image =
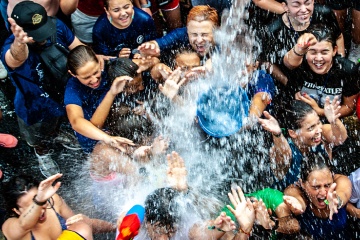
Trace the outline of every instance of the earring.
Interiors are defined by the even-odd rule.
[[[109,20],[109,22],[112,23],[112,17],[110,15]]]

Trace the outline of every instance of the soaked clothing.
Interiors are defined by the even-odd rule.
[[[259,33],[259,39],[261,39],[263,48],[262,51],[261,60],[269,62],[276,64],[281,64],[283,56],[294,46],[296,45],[298,38],[306,31],[296,31],[286,26],[282,19],[282,16],[280,16],[270,24],[264,27]],[[315,4],[313,14],[311,18],[311,25],[316,24],[326,24],[326,27],[332,28],[334,32],[335,36],[341,36],[341,31],[337,21],[335,15],[329,7],[322,5]]]
[[[65,105],[74,104],[79,106],[82,108],[85,120],[90,120],[92,116],[110,88],[108,83],[106,71],[103,71],[101,77],[101,82],[99,87],[95,89],[89,87],[82,84],[77,78],[73,77],[70,78],[67,84],[65,92],[64,103]],[[76,132],[75,133],[78,139],[78,141],[85,153],[91,153],[93,149],[98,141],[86,137]]]
[[[338,213],[333,215],[333,219],[331,220],[328,218],[320,218],[315,216],[310,206],[307,206],[305,212],[297,217],[300,223],[301,231],[304,231],[309,234],[315,239],[328,239],[326,240],[335,239],[350,239],[349,233],[346,230],[347,224],[347,220],[346,207],[342,207],[342,208],[338,210]]]
[[[301,172],[301,167],[304,156],[294,143],[293,144],[292,140],[288,140],[288,142],[292,151],[292,155],[291,164],[289,170],[286,174],[283,179],[277,179],[273,174],[274,182],[272,188],[279,189],[277,190],[283,191],[288,186],[295,183],[299,180]],[[310,148],[313,153],[319,153],[327,155],[325,148],[325,147],[322,143],[314,148]]]
[[[358,81],[359,77],[357,67],[353,62],[338,55],[333,60],[333,65],[327,74],[317,74],[312,71],[305,58],[305,56],[301,66],[291,71],[287,76],[288,80],[287,86],[294,91],[286,91],[281,94],[289,94],[294,101],[294,96],[296,92],[300,91],[307,94],[318,102],[319,107],[323,108],[324,106],[326,97],[329,97],[331,101],[336,95],[340,100],[344,97],[349,97],[357,94],[360,90],[358,86]]]
[[[48,122],[55,118],[65,115],[65,110],[63,106],[50,98],[48,93],[45,92],[43,88],[44,82],[44,69],[41,63],[39,55],[32,47],[29,47],[29,55],[25,62],[20,66],[14,69],[10,69],[6,64],[5,59],[5,55],[14,41],[14,35],[11,35],[5,42],[2,51],[1,59],[5,66],[9,74],[11,80],[16,89],[16,93],[14,101],[15,109],[16,114],[28,125],[32,125],[39,122]],[[61,20],[57,19],[56,23],[57,33],[56,42],[61,45],[67,48],[74,40],[75,36],[71,31]],[[51,43],[50,36],[44,46],[49,46]]]
[[[152,18],[145,12],[135,7],[134,8],[134,14],[132,22],[127,28],[123,29],[119,29],[115,27],[110,23],[106,13],[102,14],[98,19],[95,24],[93,28],[93,48],[96,53],[105,55],[110,56],[118,56],[120,52],[123,48],[129,48],[133,51],[130,57],[136,53],[138,46],[145,42],[152,40],[156,38],[156,29],[155,24]]]
[[[66,221],[61,215],[57,212],[56,211],[52,205],[52,208],[56,214],[57,217],[61,226],[61,229],[64,230],[62,231],[67,230]],[[35,236],[34,238],[32,231],[30,231],[31,236],[31,240],[35,240]]]

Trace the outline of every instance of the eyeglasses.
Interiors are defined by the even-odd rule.
[[[54,202],[53,197],[51,197],[47,200],[49,204],[47,207],[47,209],[52,209],[54,206]]]

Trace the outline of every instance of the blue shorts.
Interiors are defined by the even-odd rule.
[[[358,11],[360,11],[360,1],[358,0],[326,0],[326,5],[330,7],[331,9],[336,10],[343,10],[348,8],[352,8]]]

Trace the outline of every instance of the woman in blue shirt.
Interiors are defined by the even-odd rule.
[[[106,0],[104,3],[106,13],[102,14],[98,19],[93,28],[93,48],[96,53],[105,55],[132,58],[137,52],[137,47],[145,42],[155,39],[156,35],[156,28],[153,19],[145,12],[133,6],[132,0]]]

